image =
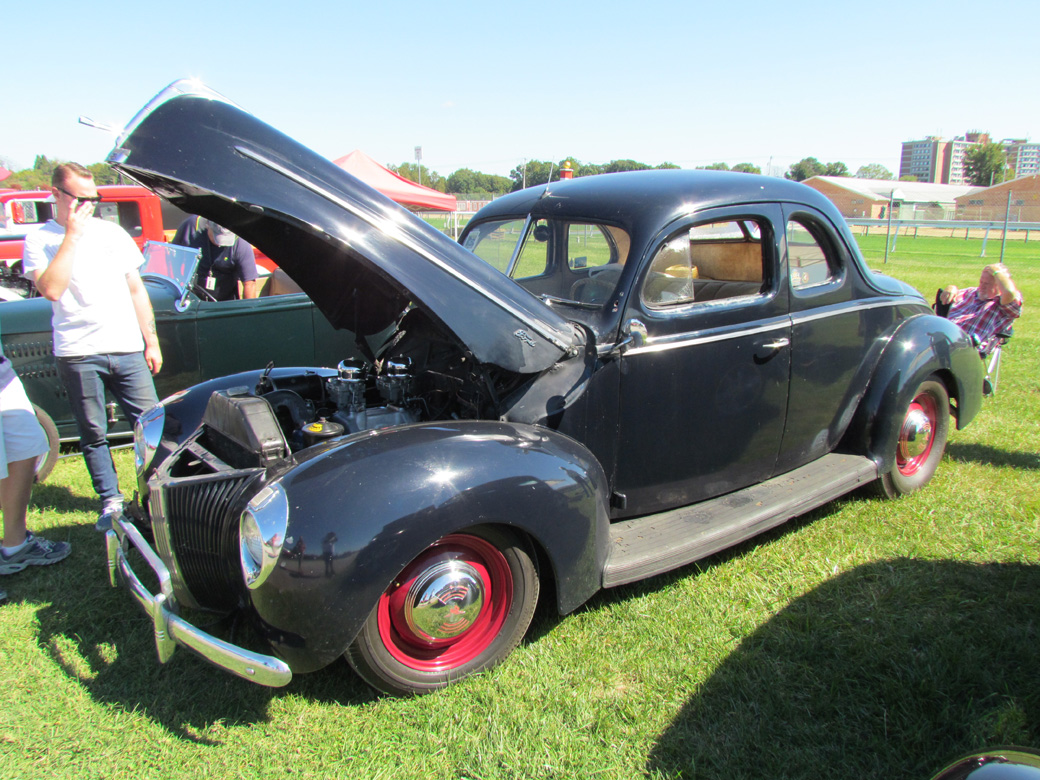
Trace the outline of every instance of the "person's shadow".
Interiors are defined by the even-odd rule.
[[[97,702],[115,704],[127,711],[142,713],[185,740],[207,743],[214,742],[208,734],[214,723],[246,724],[266,721],[270,700],[287,693],[313,700],[347,705],[371,702],[377,695],[352,672],[345,661],[334,663],[322,671],[296,676],[286,688],[273,689],[246,682],[207,663],[180,646],[167,664],[158,664],[151,622],[122,586],[113,589],[109,584],[104,538],[92,525],[53,526],[46,533],[47,538],[70,541],[73,553],[59,564],[18,573],[16,582],[4,582],[10,601],[30,601],[47,604],[37,611],[39,646]],[[189,618],[199,627],[256,650],[264,651],[247,626],[233,626],[205,613],[193,613]],[[142,576],[148,568],[139,558],[133,569],[155,593],[158,585]]]
[[[654,777],[799,778],[928,778],[956,757],[997,744],[1040,745],[1040,566],[1021,564],[985,564],[897,559],[862,566],[832,579],[790,605],[742,642],[680,711],[653,746],[645,770]]]

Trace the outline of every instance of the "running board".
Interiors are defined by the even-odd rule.
[[[661,513],[617,522],[611,525],[611,544],[603,574],[603,587],[612,587],[636,581],[677,568],[732,546],[835,499],[879,477],[875,462],[863,456],[829,454],[818,460],[780,476],[741,490],[702,502]]]

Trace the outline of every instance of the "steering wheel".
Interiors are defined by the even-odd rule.
[[[206,289],[203,285],[197,284],[192,284],[192,291],[200,300],[212,302],[217,302],[217,300],[213,293]]]

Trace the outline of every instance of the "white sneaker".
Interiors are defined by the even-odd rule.
[[[123,502],[122,498],[112,498],[105,501],[102,512],[95,524],[95,530],[103,533],[109,530],[113,527],[113,519],[118,517],[123,514]]]

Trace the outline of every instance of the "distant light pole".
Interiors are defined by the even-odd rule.
[[[422,167],[421,163],[422,159],[422,147],[417,145],[414,149],[414,154],[418,169],[418,176],[419,178],[418,183],[422,186]]]
[[[889,252],[890,239],[891,235],[892,213],[894,203],[896,199],[902,200],[904,197],[903,193],[897,189],[893,189],[890,194],[890,198],[888,210],[888,215],[885,253],[883,261],[886,265]]]
[[[1000,262],[1003,263],[1004,259],[1007,233],[1008,229],[1010,208],[1012,196],[1012,192],[1009,188],[1003,229],[1002,244],[1001,242]]]

